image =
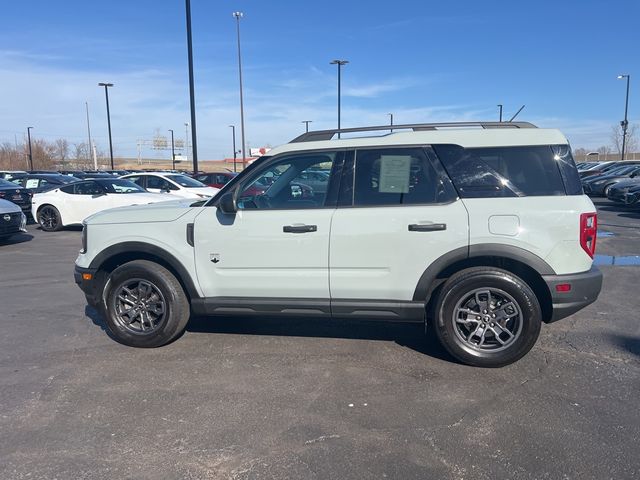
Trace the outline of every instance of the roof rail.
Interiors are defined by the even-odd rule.
[[[419,124],[384,125],[378,126],[363,127],[340,129],[334,129],[313,131],[305,133],[293,139],[289,143],[330,140],[337,134],[359,132],[376,131],[397,130],[410,129],[414,131],[435,130],[442,128],[456,128],[479,127],[484,129],[505,128],[537,128],[535,125],[528,122],[491,122],[475,121],[473,122],[424,123]]]

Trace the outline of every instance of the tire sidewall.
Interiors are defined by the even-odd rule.
[[[514,362],[523,357],[533,346],[538,338],[541,327],[541,310],[537,299],[535,295],[525,282],[508,272],[491,271],[487,272],[478,271],[460,277],[446,284],[437,308],[437,323],[436,328],[439,338],[447,350],[455,357],[465,363],[478,366],[491,367],[500,367]],[[511,295],[518,305],[522,313],[522,327],[519,337],[507,349],[496,352],[475,350],[464,343],[456,334],[453,319],[454,308],[459,300],[474,290],[486,287],[500,289]]]
[[[161,266],[139,262],[131,262],[116,269],[111,275],[105,285],[101,307],[108,329],[115,339],[128,346],[143,347],[155,347],[163,345],[171,341],[183,327],[181,320],[185,314],[184,293],[176,289],[176,282],[171,282],[171,274]],[[122,283],[132,278],[138,278],[147,280],[155,285],[161,292],[166,302],[166,313],[160,326],[150,334],[145,335],[135,334],[128,331],[115,320],[115,297]]]

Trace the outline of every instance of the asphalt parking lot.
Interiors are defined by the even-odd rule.
[[[28,233],[0,245],[0,321],[0,479],[138,478],[142,479],[263,478],[439,478],[495,479],[500,478],[639,478],[638,441],[640,437],[640,265],[601,257],[606,282],[600,300],[575,316],[545,327],[533,351],[516,365],[487,371],[456,364],[420,326],[302,319],[192,319],[184,336],[166,347],[150,350],[133,349],[117,344],[105,334],[100,316],[85,304],[83,295],[73,282],[73,262],[81,241],[79,229],[47,234],[30,225]],[[597,200],[601,235],[597,253],[614,257],[640,255],[640,210],[627,209]]]

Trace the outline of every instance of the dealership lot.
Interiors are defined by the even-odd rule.
[[[631,478],[640,476],[636,439],[640,437],[640,330],[638,290],[640,267],[633,260],[640,252],[640,212],[597,199],[601,234],[598,255],[629,258],[628,265],[616,265],[615,258],[600,257],[606,281],[599,301],[566,320],[543,327],[540,341],[524,359],[508,367],[488,371],[455,363],[431,336],[424,338],[421,326],[305,319],[192,319],[184,336],[168,346],[150,351],[120,346],[106,335],[100,315],[85,305],[83,293],[73,284],[73,262],[80,245],[79,229],[47,234],[30,225],[28,233],[0,246],[0,372],[0,478],[579,478]]]

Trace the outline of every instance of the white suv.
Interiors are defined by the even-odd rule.
[[[83,249],[76,261],[75,278],[91,304],[99,307],[113,336],[124,344],[150,348],[168,343],[184,330],[190,315],[296,315],[428,322],[449,352],[464,363],[489,367],[502,366],[518,360],[532,348],[543,324],[563,318],[597,300],[603,276],[592,264],[596,239],[596,211],[590,199],[584,195],[567,140],[558,130],[539,129],[530,124],[478,122],[459,124],[427,124],[395,126],[392,134],[344,139],[353,132],[389,130],[389,126],[310,132],[268,153],[227,184],[219,195],[206,202],[127,207],[97,214],[85,221]],[[302,180],[312,171],[325,172],[327,187],[315,189]]]

